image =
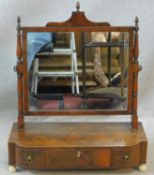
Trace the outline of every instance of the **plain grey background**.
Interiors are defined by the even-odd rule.
[[[16,75],[13,71],[13,67],[16,63],[16,19],[19,14],[21,17],[23,26],[39,26],[44,25],[49,21],[63,21],[70,17],[71,13],[75,8],[76,1],[74,0],[21,0],[0,0],[0,174],[5,175],[9,174],[7,162],[8,161],[7,142],[12,123],[16,120],[17,114],[17,93],[16,86],[17,80]],[[139,33],[140,49],[140,53],[139,60],[143,67],[143,71],[139,74],[139,120],[142,121],[149,141],[147,171],[141,174],[146,174],[150,175],[154,174],[154,157],[154,121],[153,117],[154,113],[154,72],[153,70],[154,64],[154,1],[153,0],[80,0],[81,10],[85,11],[88,18],[94,21],[107,21],[111,23],[111,25],[134,25],[134,20],[135,16],[138,16],[140,21],[139,23],[140,29]],[[96,172],[36,172],[23,170],[16,173],[19,174],[44,174],[42,175],[51,174],[55,174],[59,175],[66,174],[74,175],[79,174],[122,174],[140,174],[139,170],[128,170],[104,172],[100,171]],[[64,121],[76,121],[80,120],[85,121],[84,116],[79,119],[73,117],[53,117],[53,120]],[[100,117],[96,116],[89,118],[89,121],[104,121],[114,119],[110,116]],[[41,119],[40,117],[36,119],[32,118],[30,120],[36,121],[40,120],[45,121],[52,120],[48,118]],[[128,120],[128,117],[116,117],[116,120]]]

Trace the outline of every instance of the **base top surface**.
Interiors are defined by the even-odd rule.
[[[25,123],[25,126],[23,130],[18,130],[17,122],[13,124],[12,129],[9,140],[10,143],[14,143],[19,146],[26,147],[82,147],[94,147],[123,146],[130,146],[135,145],[143,141],[146,141],[146,138],[143,127],[141,123],[139,123],[139,129],[132,129],[131,123],[98,123]]]

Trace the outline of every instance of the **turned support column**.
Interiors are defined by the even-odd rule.
[[[138,116],[137,112],[138,96],[138,73],[140,69],[138,61],[139,51],[138,36],[138,32],[139,28],[138,23],[139,21],[137,16],[135,19],[135,23],[134,38],[134,53],[133,68],[133,92],[132,96],[133,94],[132,100],[133,98],[133,103],[132,110],[133,108],[132,115],[132,127],[134,128],[138,128]]]
[[[17,64],[14,68],[14,69],[17,73],[17,81],[18,97],[18,128],[21,129],[24,127],[24,123],[23,108],[23,67],[22,52],[21,31],[21,26],[20,24],[21,20],[19,16],[17,19],[17,48],[16,52],[17,58]]]

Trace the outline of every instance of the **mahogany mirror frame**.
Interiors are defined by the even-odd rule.
[[[132,115],[132,124],[133,128],[138,128],[137,102],[138,84],[138,72],[140,69],[138,62],[139,49],[138,48],[138,29],[139,31],[138,23],[138,19],[136,16],[135,22],[135,26],[112,26],[107,22],[93,22],[88,20],[85,16],[84,12],[80,11],[77,6],[77,11],[72,13],[70,19],[64,22],[50,22],[44,27],[21,27],[20,22],[20,17],[18,17],[17,22],[17,57],[18,59],[17,66],[14,67],[17,72],[18,78],[18,126],[20,129],[24,127],[24,116],[38,116],[73,115],[83,115],[87,116],[92,115]],[[115,110],[111,111],[95,110],[64,110],[42,111],[30,111],[29,108],[28,95],[29,97],[28,86],[28,82],[27,59],[27,33],[30,32],[98,32],[96,31],[107,32],[129,32],[129,61],[128,92],[128,105],[127,110],[123,111]]]

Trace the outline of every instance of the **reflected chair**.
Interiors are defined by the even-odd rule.
[[[31,88],[31,93],[35,94],[36,96],[38,89],[38,82],[40,78],[46,77],[59,78],[57,77],[70,78],[71,80],[71,88],[72,94],[79,94],[79,84],[78,73],[77,62],[77,58],[76,49],[74,32],[72,32],[68,35],[70,35],[69,40],[69,46],[68,48],[54,47],[53,47],[52,43],[49,44],[45,47],[40,50],[36,55],[33,65],[32,81]],[[53,70],[47,71],[43,71],[39,70],[39,57],[42,56],[40,57],[55,56],[53,55],[64,56],[69,56],[71,60],[70,70],[66,71],[67,70],[61,71],[51,71]]]

